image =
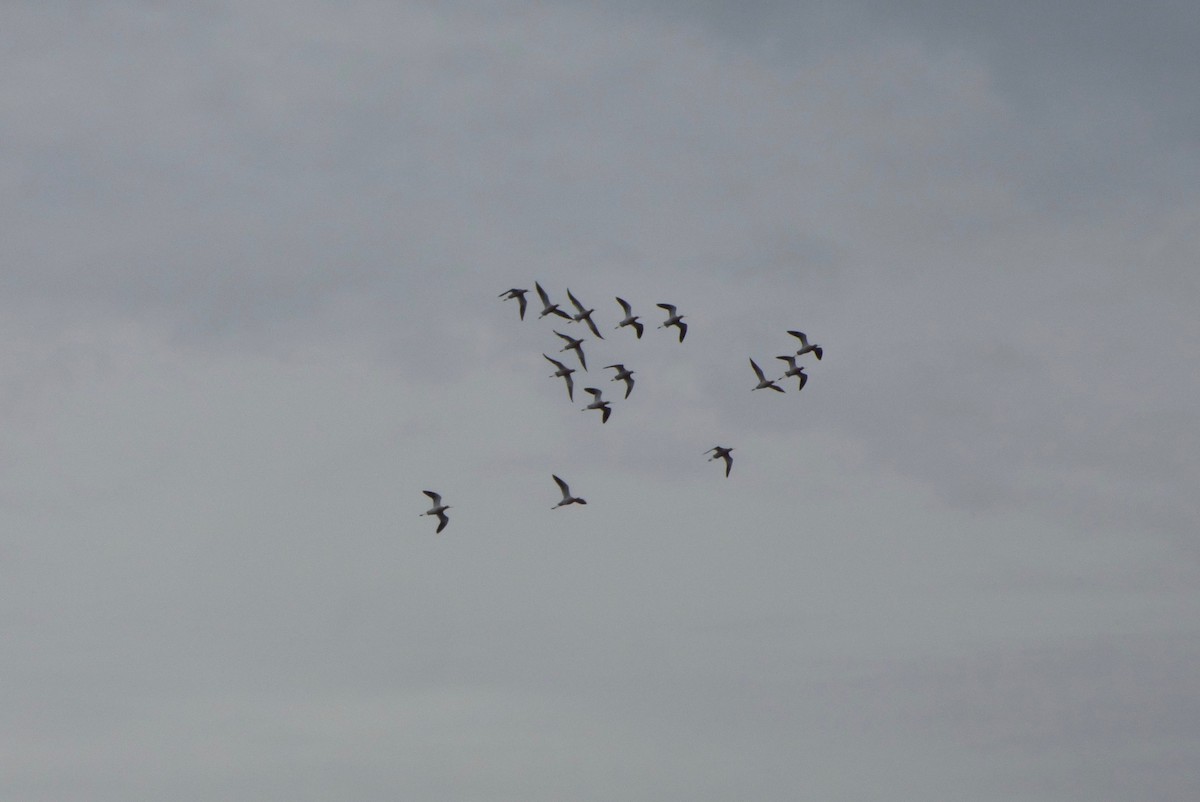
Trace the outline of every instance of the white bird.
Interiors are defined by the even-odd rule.
[[[718,459],[723,459],[726,465],[725,470],[725,477],[729,476],[732,464],[731,451],[735,450],[731,447],[725,447],[717,446],[705,452],[706,454],[712,452],[713,456],[707,461],[712,461]]]
[[[664,323],[657,328],[665,328],[673,325],[678,327],[679,331],[679,342],[683,342],[685,336],[687,331],[687,324],[682,322],[684,316],[677,314],[675,306],[670,304],[660,303],[656,305],[668,312],[668,317]]]
[[[418,517],[429,516],[437,516],[440,522],[435,533],[439,533],[448,525],[448,517],[445,512],[451,507],[442,504],[441,495],[432,491],[427,490],[422,492],[432,500],[432,508]]]
[[[759,381],[757,385],[752,390],[764,389],[769,388],[782,393],[785,391],[777,385],[773,381],[766,379],[762,370],[751,357],[750,363]]]
[[[802,347],[795,355],[800,356],[811,351],[819,361],[822,357],[823,351],[821,346],[816,344],[810,344],[804,332],[792,330],[786,332],[800,340]]]
[[[575,351],[580,361],[581,365],[585,371],[587,370],[585,356],[581,346],[582,338],[576,339],[555,330],[554,333],[568,343],[559,352],[570,350]]]
[[[642,338],[643,328],[643,324],[639,322],[638,316],[634,316],[630,305],[620,297],[616,297],[617,301],[623,309],[625,317],[618,325],[617,329],[627,326],[632,326],[638,339]]]
[[[597,409],[602,411],[602,423],[606,423],[611,413],[611,409],[610,402],[602,400],[602,393],[599,389],[589,387],[584,390],[593,396],[593,401],[585,407],[582,411]]]
[[[557,503],[552,509],[573,504],[579,504],[586,505],[587,503],[585,499],[571,495],[569,488],[566,482],[556,475],[552,475],[552,477],[559,487],[562,493],[562,500]]]
[[[799,379],[798,392],[803,389],[808,378],[807,374],[804,373],[804,366],[797,366],[796,357],[792,356],[779,356],[775,358],[788,362],[789,367],[785,374],[775,381],[780,381],[793,375]]]
[[[519,303],[519,314],[521,321],[524,318],[527,306],[525,295],[529,290],[514,288],[502,293],[499,297],[505,300],[512,299],[517,299]]]
[[[565,380],[568,391],[569,400],[573,401],[573,380],[571,374],[575,373],[575,369],[565,366],[565,364],[548,356],[543,354],[544,358],[556,366],[557,369],[555,373],[550,376],[553,378],[560,377]]]
[[[635,383],[632,377],[635,371],[626,369],[623,364],[618,363],[611,365],[605,367],[608,368],[616,369],[616,373],[610,381],[624,381],[626,384],[625,398],[627,399]]]
[[[543,309],[539,316],[539,319],[544,317],[550,314],[554,314],[570,320],[571,316],[559,308],[557,304],[551,303],[545,290],[541,287],[539,283],[535,281],[535,289],[541,300],[543,305]]]
[[[573,295],[568,288],[567,294],[570,301],[575,307],[577,311],[576,315],[571,316],[571,322],[585,322],[594,335],[600,339],[604,339],[600,334],[596,325],[590,315],[596,310],[592,309],[586,309]]]

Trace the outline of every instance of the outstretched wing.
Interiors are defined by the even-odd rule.
[[[636,321],[632,324],[635,329],[638,340],[642,337],[644,327],[642,323]]]
[[[540,285],[541,284],[535,281],[535,289],[544,306],[549,306],[550,302],[548,296],[546,292]]]
[[[602,400],[602,391],[597,388],[589,387],[585,388],[585,392],[589,393],[597,401]]]
[[[525,297],[525,291],[522,291],[516,296],[519,303],[519,316],[522,321],[524,318],[527,306],[527,301]]]
[[[796,363],[795,356],[777,356],[776,358],[787,362],[790,370],[796,370]]]
[[[556,366],[559,370],[566,371],[573,371],[573,369],[566,368],[565,364],[548,356],[543,354],[544,358],[546,359]]]
[[[588,310],[575,298],[568,288],[567,291],[567,295],[570,302],[574,305],[576,309],[579,313],[583,313]]]
[[[567,347],[573,347],[579,343],[580,341],[573,338],[554,329],[554,333],[565,341],[569,344]]]
[[[564,499],[568,498],[570,495],[569,487],[563,480],[556,475],[552,475],[552,477],[562,492]]]
[[[606,404],[602,408],[602,423],[606,423],[611,413],[611,407]]]
[[[809,344],[806,336],[804,332],[792,330],[789,330],[787,333],[796,338],[799,339],[803,347],[808,347]]]
[[[626,317],[632,316],[632,310],[630,305],[626,301],[619,297],[616,297],[616,300],[622,308],[624,313]]]
[[[679,329],[679,342],[683,342],[687,332],[688,324],[681,321],[677,325]]]
[[[615,368],[619,372],[624,371],[624,365],[620,363],[605,366],[606,369],[611,368]]]
[[[448,517],[445,512],[441,512],[437,516],[440,522],[435,532],[435,533],[441,533],[443,529],[447,526],[448,522]]]
[[[657,306],[666,310],[670,316],[674,316],[676,313],[676,306],[670,304],[662,303],[658,303]]]
[[[590,313],[583,317],[583,321],[587,324],[592,333],[599,339],[604,339],[600,333],[595,323],[592,319]]]
[[[569,401],[573,401],[573,379],[571,375],[575,370],[571,369],[562,377],[565,379],[567,385]]]
[[[422,492],[429,497],[432,501],[435,507],[441,505],[441,495],[433,491],[426,490]]]
[[[750,358],[750,363],[754,372],[761,383],[765,381],[765,377],[762,370],[752,358]]]

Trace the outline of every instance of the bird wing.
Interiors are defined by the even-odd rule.
[[[429,497],[432,501],[435,507],[441,505],[441,496],[437,492],[427,490],[422,492]]]
[[[756,375],[760,381],[765,381],[765,377],[760,367],[756,364],[751,357],[750,363]]]
[[[616,300],[623,309],[624,313],[627,318],[632,315],[631,307],[626,301],[619,297],[616,297]]]
[[[644,328],[642,323],[635,321],[632,325],[634,326],[638,340],[642,337],[643,330]]]
[[[597,388],[589,387],[585,389],[585,393],[586,392],[593,396],[597,401],[601,400],[602,396],[602,391]]]
[[[620,363],[605,366],[606,369],[613,368],[617,369],[618,373],[624,370],[624,365]]]
[[[566,368],[565,364],[548,356],[543,354],[544,358],[551,362],[553,364],[560,370],[569,371],[573,371],[573,369]]]
[[[586,311],[585,307],[575,298],[568,288],[567,291],[567,295],[569,300],[575,307],[578,312],[582,314]]]
[[[789,370],[796,370],[796,361],[794,356],[776,356],[777,359],[786,361],[789,366]]]
[[[732,464],[732,460],[731,456],[727,450],[722,456],[726,463],[725,477],[729,476]]]
[[[548,296],[546,292],[540,285],[540,283],[535,282],[535,287],[536,291],[544,306],[550,306],[550,302]]]
[[[679,342],[683,342],[687,332],[688,324],[681,321],[677,325],[680,331],[679,336]]]
[[[527,306],[527,301],[525,297],[525,292],[523,291],[516,296],[519,303],[519,316],[522,321],[524,318]]]
[[[583,319],[586,323],[594,335],[599,339],[604,339],[600,333],[595,323],[592,319],[589,311],[589,313],[585,315]]]
[[[606,402],[602,408],[602,423],[606,423],[611,413],[611,408]]]
[[[571,375],[574,371],[573,369],[569,369],[567,373],[563,377],[567,384],[569,400],[573,402],[573,379]]]
[[[814,346],[812,350],[819,362],[822,359],[823,349],[819,346]]]
[[[587,370],[586,359],[583,351],[580,346],[581,340],[576,342],[574,348],[579,358],[581,365],[585,371]]]
[[[555,334],[570,344],[566,347],[573,347],[577,345],[580,341],[573,338],[554,329]]]
[[[570,497],[570,492],[567,483],[556,475],[552,475],[552,477],[562,492],[564,500]]]
[[[803,346],[806,347],[808,346],[808,341],[806,336],[804,332],[792,330],[789,330],[787,333],[799,339]]]
[[[673,304],[659,303],[657,306],[666,310],[670,316],[674,316],[676,313],[676,308]]]
[[[627,398],[631,392],[635,382],[631,375],[627,375],[624,380],[627,384],[626,392],[624,397]]]
[[[447,526],[448,522],[448,517],[445,512],[440,512],[437,516],[440,522],[437,528],[435,533],[441,533],[443,529]]]
[[[806,383],[808,378],[807,374],[801,372],[797,374],[799,382],[797,390],[798,392],[803,389]]]

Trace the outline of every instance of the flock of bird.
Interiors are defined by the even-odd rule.
[[[774,379],[768,379],[760,366],[750,357],[750,364],[758,383],[750,390],[769,389],[782,393],[786,391],[776,383],[791,377],[798,379],[797,392],[803,389],[809,379],[798,359],[809,353],[820,361],[824,352],[820,344],[810,343],[805,332],[789,329],[788,334],[799,340],[800,348],[795,353],[775,357],[788,365],[784,375]],[[535,290],[542,306],[538,319],[552,316],[564,319],[568,323],[584,323],[596,339],[604,339],[592,315],[597,310],[584,306],[568,288],[566,295],[575,312],[566,311],[557,303],[553,303],[540,283],[535,282]],[[666,312],[666,318],[657,328],[675,327],[678,332],[678,342],[683,343],[689,327],[674,304],[660,303],[656,305]],[[550,377],[564,379],[569,401],[574,402],[574,375],[578,370],[544,353],[543,357],[556,367]],[[637,340],[642,338],[645,327],[626,300],[615,297],[624,315],[615,329],[632,328]],[[447,506],[438,492],[426,490],[422,492],[432,501],[431,508],[421,515],[436,517],[439,521],[436,532],[441,533],[448,524]],[[585,337],[576,338],[554,329],[553,333],[565,343],[558,352],[572,351],[584,373],[588,370],[583,346]],[[584,387],[593,400],[582,408],[584,412],[595,410],[601,413],[601,423],[607,423],[612,412],[611,402],[604,399],[602,391],[595,387]],[[623,363],[615,363],[604,367],[616,371],[609,381],[625,382],[624,399],[628,399],[635,386],[634,371],[626,368]],[[586,505],[587,501],[572,494],[567,483],[557,475],[551,475],[563,497],[551,509],[575,504]],[[528,306],[527,289],[513,288],[499,294],[502,300],[517,300],[519,319],[524,320]],[[729,477],[732,466],[732,447],[716,445],[703,453],[710,454],[709,461],[722,460],[725,464],[725,476]]]

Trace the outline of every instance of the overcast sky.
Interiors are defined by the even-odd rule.
[[[0,794],[7,800],[632,800],[1127,801],[1200,799],[1200,263],[1200,9],[1188,2],[444,2],[40,2],[0,5],[0,633]],[[573,405],[546,361],[581,324],[537,319],[496,296],[538,281],[563,304],[567,288],[593,308],[605,341],[588,338]],[[750,356],[775,377],[798,327],[826,349],[802,393],[754,392]],[[659,329],[659,302],[675,302],[690,324],[686,341]],[[617,326],[619,294],[649,324],[641,341]],[[582,409],[588,385],[615,399],[609,423]],[[436,536],[424,489],[452,505],[447,530]],[[637,371],[628,401],[603,366],[617,361]],[[556,510],[555,472],[589,503]],[[735,447],[731,477],[702,453],[717,444]]]

